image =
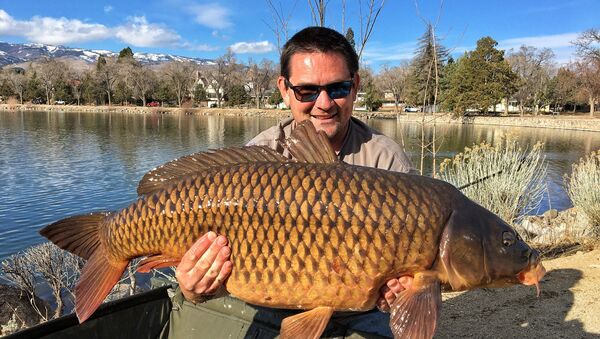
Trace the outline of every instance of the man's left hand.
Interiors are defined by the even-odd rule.
[[[376,304],[378,309],[383,312],[390,312],[390,308],[393,303],[399,294],[406,289],[410,288],[412,284],[413,277],[409,276],[403,276],[397,279],[392,279],[387,282],[380,290],[381,295]]]

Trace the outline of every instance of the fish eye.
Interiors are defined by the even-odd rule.
[[[516,241],[516,237],[514,233],[508,231],[504,231],[506,232],[503,232],[502,237],[503,245],[506,247],[512,246],[515,242]]]

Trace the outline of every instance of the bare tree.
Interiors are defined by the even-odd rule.
[[[70,71],[68,82],[73,94],[77,101],[77,105],[80,105],[82,96],[83,96],[84,82],[86,78],[84,75],[85,72],[77,70]]]
[[[12,282],[22,290],[27,293],[34,308],[43,319],[48,319],[48,315],[44,314],[40,305],[35,304],[35,293],[38,278],[41,278],[45,284],[49,287],[56,304],[56,308],[52,319],[58,318],[63,314],[64,302],[64,297],[72,297],[75,284],[79,277],[83,262],[80,258],[62,250],[51,243],[47,242],[30,248],[19,254],[10,257],[2,262],[2,269],[4,276]]]
[[[234,54],[229,50],[226,54],[216,59],[214,65],[207,65],[202,71],[209,83],[207,86],[214,91],[217,99],[217,106],[221,107],[224,94],[234,81],[237,64]]]
[[[572,43],[577,47],[577,51],[580,56],[586,58],[590,58],[600,60],[600,30],[596,29],[590,29],[580,34],[577,40]]]
[[[265,0],[271,12],[273,21],[273,26],[265,22],[267,25],[276,36],[277,46],[280,55],[284,44],[288,39],[289,32],[288,25],[289,21],[298,1],[294,0],[293,5],[289,7],[289,12],[285,13],[282,4],[280,0],[276,4],[271,0]]]
[[[105,58],[101,56],[98,59],[96,67],[96,75],[98,80],[102,86],[105,93],[106,93],[108,101],[108,105],[111,106],[112,104],[112,95],[114,91],[116,83],[119,78],[119,66],[117,62],[116,58]]]
[[[63,75],[68,69],[67,65],[64,63],[55,59],[50,59],[48,58],[43,60],[38,64],[36,69],[38,77],[45,92],[46,96],[47,103],[50,104],[54,101],[54,88],[55,86]]]
[[[251,60],[249,60],[246,72],[246,80],[250,87],[251,94],[255,99],[256,108],[260,108],[266,89],[267,91],[276,75],[275,67],[273,62],[264,58],[259,65],[255,63]]]
[[[362,1],[358,0],[359,5],[360,21],[360,38],[358,46],[358,56],[360,61],[365,47],[373,31],[374,27],[384,5],[385,0],[381,0],[376,2],[376,0],[367,0],[367,6],[366,11],[364,11]],[[363,10],[365,13],[363,16]]]
[[[28,80],[26,76],[22,70],[15,69],[9,69],[5,71],[5,77],[14,93],[19,96],[20,104],[23,104],[23,97],[25,90],[27,86]]]
[[[164,66],[162,70],[166,80],[171,84],[171,87],[177,98],[178,106],[181,107],[184,99],[190,92],[196,79],[196,71],[197,65],[190,62],[186,62],[172,61]]]
[[[600,99],[600,60],[592,59],[594,60],[589,60],[583,59],[575,62],[574,67],[575,68],[578,82],[579,95],[586,98],[590,106],[590,116],[594,116],[595,110],[595,106]]]
[[[544,92],[550,81],[552,71],[554,66],[552,61],[554,57],[552,50],[545,48],[538,51],[535,47],[529,46],[521,46],[519,51],[510,54],[507,59],[514,73],[518,75],[520,79],[520,86],[514,96],[519,101],[519,110],[523,116],[525,106],[532,106],[535,114],[539,113],[539,109]]]
[[[323,27],[325,26],[325,17],[327,5],[329,4],[329,0],[307,0],[311,11],[312,24]]]
[[[377,81],[384,93],[387,91],[391,92],[394,98],[395,108],[395,112],[398,113],[400,109],[398,109],[400,101],[404,100],[405,93],[408,86],[408,80],[410,72],[408,64],[404,63],[402,65],[390,68],[388,65],[384,65],[378,77]]]
[[[142,100],[142,105],[146,107],[147,98],[156,87],[158,82],[155,72],[148,67],[138,64],[128,63],[123,70],[125,79],[135,98]]]

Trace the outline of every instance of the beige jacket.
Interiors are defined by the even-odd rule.
[[[358,119],[352,117],[349,124],[349,128],[342,147],[338,155],[340,159],[347,164],[363,166],[407,173],[417,173],[401,146],[390,138],[374,130]],[[292,129],[295,125],[292,117],[282,121],[277,125],[270,128],[262,132],[246,144],[249,145],[265,145],[277,150],[281,150],[277,140],[283,140],[290,135]]]

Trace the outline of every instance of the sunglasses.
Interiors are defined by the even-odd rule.
[[[350,93],[353,85],[353,80],[350,80],[333,83],[322,86],[316,85],[301,85],[295,86],[290,83],[288,79],[285,79],[285,83],[287,87],[292,89],[297,100],[301,102],[313,102],[317,99],[320,94],[322,90],[325,90],[331,99],[338,99],[347,97]]]

